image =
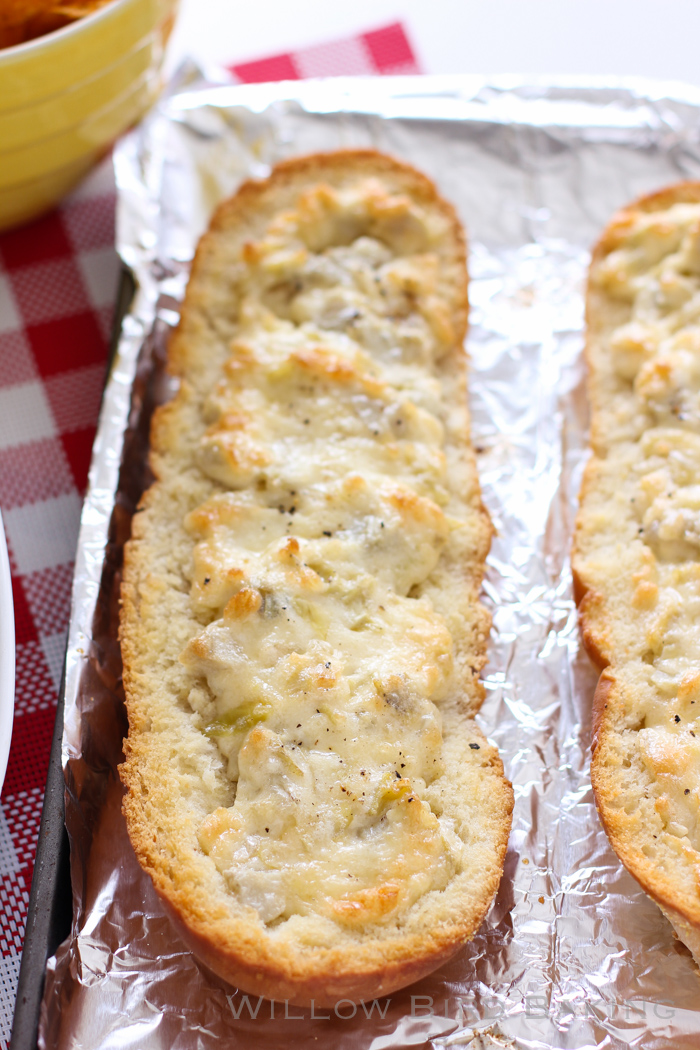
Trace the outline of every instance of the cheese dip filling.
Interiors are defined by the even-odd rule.
[[[443,772],[440,702],[453,684],[452,640],[444,619],[420,592],[458,518],[449,515],[440,390],[424,373],[451,337],[448,306],[435,291],[437,263],[430,241],[445,234],[418,207],[368,178],[347,191],[319,184],[242,250],[249,276],[241,310],[241,323],[221,380],[208,401],[210,425],[200,444],[200,469],[228,490],[213,496],[187,516],[186,527],[196,540],[190,601],[203,627],[180,656],[198,682],[188,697],[224,756],[237,792],[232,806],[215,810],[199,828],[198,840],[243,903],[253,907],[267,924],[316,910],[346,925],[380,920],[407,908],[428,890],[444,888],[456,870],[462,847],[447,819],[439,820],[425,799],[426,787]]]

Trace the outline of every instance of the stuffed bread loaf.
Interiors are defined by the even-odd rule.
[[[176,397],[155,414],[150,459],[156,480],[145,495],[125,554],[121,638],[130,729],[122,772],[128,828],[135,852],[190,946],[218,975],[249,992],[300,1004],[372,997],[413,982],[451,956],[480,925],[500,881],[513,797],[497,753],[470,719],[480,705],[489,617],[477,600],[492,528],[482,505],[469,435],[463,343],[468,309],[464,239],[453,210],[418,171],[371,150],[309,156],[280,164],[266,181],[247,183],[217,211],[198,248],[178,328],[169,346],[169,369],[181,381]]]
[[[700,443],[700,183],[688,182],[644,198],[615,215],[595,250],[590,270],[587,301],[589,388],[592,411],[592,456],[584,476],[573,561],[583,639],[602,671],[595,697],[592,778],[599,813],[617,855],[665,913],[700,963]]]

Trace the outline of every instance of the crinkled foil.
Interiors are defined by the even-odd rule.
[[[581,650],[572,595],[569,545],[586,444],[587,413],[582,358],[583,290],[590,247],[617,206],[647,191],[700,173],[700,91],[649,82],[523,82],[517,79],[439,78],[354,79],[232,87],[187,68],[158,108],[116,151],[119,251],[139,283],[106,392],[82,524],[69,646],[64,757],[75,904],[73,934],[49,962],[40,1032],[41,1047],[129,1048],[304,1047],[386,1050],[400,1047],[675,1048],[700,1046],[700,978],[666,921],[616,859],[597,819],[589,778],[590,710],[596,675]],[[124,728],[116,622],[121,550],[139,493],[148,480],[145,456],[149,412],[168,392],[162,369],[166,335],[175,322],[193,250],[215,204],[248,176],[262,176],[276,160],[295,153],[367,144],[402,157],[425,171],[459,210],[469,235],[473,435],[485,500],[496,527],[485,590],[494,622],[480,724],[499,747],[517,802],[501,891],[479,933],[454,960],[415,987],[359,1006],[347,1001],[313,1011],[244,996],[207,973],[183,947],[131,852],[120,811],[121,792],[116,771]]]

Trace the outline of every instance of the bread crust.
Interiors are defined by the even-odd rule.
[[[688,838],[670,824],[663,777],[684,777],[683,769],[673,770],[672,752],[662,757],[659,777],[646,759],[640,732],[649,728],[645,711],[648,682],[639,666],[654,659],[639,639],[648,628],[655,604],[650,596],[648,618],[643,595],[635,594],[630,581],[631,551],[636,542],[621,530],[617,548],[620,561],[619,569],[602,584],[596,544],[614,519],[612,510],[596,536],[596,516],[601,505],[601,493],[611,492],[615,457],[626,447],[630,464],[633,460],[633,447],[654,432],[656,419],[639,411],[639,418],[625,417],[617,434],[611,422],[614,391],[629,390],[624,381],[615,386],[606,375],[615,331],[627,323],[628,316],[596,278],[596,272],[612,254],[628,246],[631,232],[638,229],[641,216],[664,212],[679,204],[700,204],[700,181],[687,181],[642,197],[617,212],[593,249],[586,298],[587,334],[585,348],[592,412],[591,433],[592,455],[584,471],[572,556],[574,595],[578,606],[581,637],[588,654],[601,671],[593,702],[591,776],[597,808],[610,842],[621,861],[671,922],[677,934],[700,962],[700,898],[696,862],[700,857]],[[648,557],[634,563],[640,580],[648,568],[649,581],[663,558]],[[635,627],[625,631],[620,627],[625,607]],[[678,701],[672,697],[668,699],[669,721]],[[655,584],[648,584],[651,597]]]
[[[470,914],[462,916],[453,923],[418,935],[374,942],[349,951],[347,946],[315,953],[313,958],[306,960],[293,953],[280,958],[279,950],[266,945],[256,936],[252,941],[250,926],[243,922],[222,924],[216,916],[209,922],[202,915],[192,894],[187,889],[177,892],[148,847],[149,831],[138,826],[139,815],[133,812],[127,795],[125,807],[130,836],[140,862],[146,869],[177,932],[190,950],[215,974],[228,983],[251,994],[301,1007],[315,1006],[332,1008],[343,999],[358,1002],[390,994],[425,977],[451,958],[476,932],[498,888],[500,872],[488,872],[483,887],[483,898],[471,905]],[[495,830],[506,838],[497,848],[496,861],[503,868],[513,802],[511,785],[504,780],[498,755],[484,737],[472,728],[469,738],[480,740],[489,757],[489,779],[497,793],[494,806],[502,809],[506,826]]]
[[[359,178],[371,178],[422,207],[448,226],[441,281],[452,289],[451,343],[440,364],[443,388],[452,390],[456,401],[467,390],[463,342],[468,312],[464,235],[456,215],[427,178],[409,166],[369,149],[301,157],[278,165],[267,180],[245,182],[234,197],[220,206],[197,249],[179,326],[169,345],[168,370],[181,381],[175,399],[157,411],[152,427],[151,464],[156,481],[143,497],[125,553],[120,636],[130,730],[120,775],[126,788],[124,811],[133,848],[187,945],[214,973],[247,992],[300,1005],[332,1005],[341,998],[357,1001],[405,986],[435,969],[476,932],[495,894],[502,871],[514,798],[497,752],[470,720],[484,696],[478,673],[484,663],[489,617],[477,601],[492,525],[481,503],[465,413],[454,425],[463,457],[470,542],[457,563],[434,569],[423,592],[438,602],[443,577],[451,572],[470,604],[472,620],[464,625],[456,657],[463,687],[442,703],[444,757],[451,779],[438,777],[431,797],[449,811],[452,792],[465,800],[465,813],[456,813],[458,833],[474,855],[479,877],[459,871],[445,889],[418,899],[398,924],[375,921],[359,931],[338,930],[337,943],[303,943],[268,930],[251,907],[237,902],[210,858],[197,843],[198,823],[231,790],[224,774],[208,775],[216,747],[197,730],[198,720],[183,698],[178,654],[191,640],[194,627],[188,604],[192,545],[176,522],[221,489],[192,468],[191,446],[201,432],[204,392],[219,379],[223,360],[211,361],[237,332],[238,259],[253,250],[245,246],[310,188],[323,184],[339,192]],[[193,753],[185,757],[175,746],[179,736],[188,741]],[[153,637],[161,638],[166,654],[153,650]],[[448,600],[442,614],[450,619]],[[445,327],[439,313],[434,324]]]

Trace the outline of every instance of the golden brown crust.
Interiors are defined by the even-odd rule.
[[[411,946],[416,958],[400,958],[395,961],[385,955],[375,961],[368,956],[354,973],[349,971],[346,959],[341,955],[323,961],[323,974],[316,967],[310,975],[296,974],[290,979],[281,973],[278,962],[255,961],[255,977],[251,973],[251,952],[234,952],[227,941],[219,945],[210,938],[194,931],[173,907],[167,898],[161,897],[178,932],[191,951],[218,976],[233,986],[246,989],[250,993],[279,1002],[285,1001],[295,1006],[307,1006],[312,1002],[317,1008],[333,1007],[343,999],[356,1002],[385,995],[414,983],[432,972],[454,955],[455,949],[452,941],[444,948],[427,953],[424,941]]]
[[[152,466],[157,482],[145,495],[125,553],[121,637],[130,732],[121,773],[127,792],[124,809],[134,850],[189,946],[216,974],[251,993],[298,1003],[331,1004],[340,998],[375,997],[417,980],[453,954],[477,930],[499,885],[514,798],[497,753],[470,719],[484,696],[477,674],[484,662],[490,617],[476,601],[492,527],[481,502],[460,394],[466,390],[463,343],[468,307],[463,233],[453,209],[441,199],[430,181],[410,167],[368,149],[304,157],[280,164],[267,181],[245,183],[234,198],[220,206],[197,250],[180,324],[169,348],[169,369],[182,380],[177,398],[156,413],[152,431]],[[386,184],[392,193],[402,193],[444,221],[449,231],[441,263],[454,305],[450,319],[435,310],[429,320],[453,344],[441,360],[441,382],[459,408],[450,422],[460,451],[469,512],[464,537],[423,587],[458,636],[457,669],[463,692],[442,706],[445,763],[450,774],[431,785],[431,805],[455,814],[455,830],[469,846],[471,871],[460,871],[443,891],[417,899],[401,923],[370,922],[367,929],[337,926],[337,943],[328,944],[312,929],[305,940],[265,928],[251,908],[236,902],[211,860],[195,842],[204,816],[232,804],[231,788],[211,740],[203,737],[181,693],[183,670],[178,658],[200,625],[192,621],[188,593],[192,542],[179,522],[218,489],[194,467],[191,446],[204,431],[201,406],[211,383],[217,381],[223,359],[214,359],[237,333],[237,259],[255,250],[246,246],[304,191],[320,181],[340,189],[367,175]],[[246,616],[260,604],[247,598],[227,607],[229,619]],[[396,496],[395,505],[408,513],[422,505]],[[449,581],[456,595],[455,601],[440,594]],[[175,732],[188,744],[172,751]],[[463,617],[464,601],[471,603],[469,619]],[[151,637],[161,638],[164,654]]]
[[[592,253],[592,265],[619,246],[625,235],[640,213],[648,213],[665,210],[677,203],[700,203],[700,181],[688,180],[643,196],[618,211],[603,232]]]
[[[613,673],[608,668],[601,677],[594,702],[596,727],[591,775],[598,811],[605,830],[617,855],[646,892],[668,915],[677,930],[683,925],[700,937],[700,907],[696,894],[679,885],[675,878],[674,863],[666,858],[651,858],[643,851],[652,835],[645,823],[645,815],[631,805],[635,802],[633,791],[620,781],[619,770],[624,761],[613,727],[619,722],[623,705],[620,695],[620,687]]]
[[[610,694],[612,687],[612,679],[606,668],[604,669],[600,676],[594,695],[592,710],[592,742],[591,746],[592,754],[595,754],[598,742],[598,738],[608,707]]]
[[[642,215],[665,211],[677,204],[700,203],[700,182],[688,181],[643,197],[616,213],[593,250],[586,300],[587,338],[585,348],[592,408],[592,456],[584,475],[572,557],[575,594],[583,643],[592,660],[602,669],[593,703],[592,780],[598,813],[616,854],[646,892],[657,902],[696,957],[700,959],[700,896],[694,849],[670,823],[668,797],[664,797],[666,775],[674,776],[668,750],[654,762],[661,763],[662,777],[650,772],[654,767],[639,733],[646,728],[645,701],[649,688],[643,665],[653,658],[642,637],[650,628],[645,613],[655,607],[655,558],[636,548],[629,535],[620,527],[616,571],[599,584],[605,574],[596,544],[615,519],[611,509],[601,512],[601,492],[615,493],[611,476],[620,448],[633,449],[635,441],[644,441],[643,424],[625,417],[616,436],[611,405],[615,391],[626,391],[625,382],[605,382],[602,369],[607,368],[613,331],[628,320],[627,314],[594,276],[611,254],[625,248]],[[656,422],[652,419],[645,424],[649,433]],[[693,788],[681,788],[687,797]],[[633,463],[632,451],[625,462]],[[633,533],[644,532],[641,524]],[[627,611],[627,627],[622,626]]]

